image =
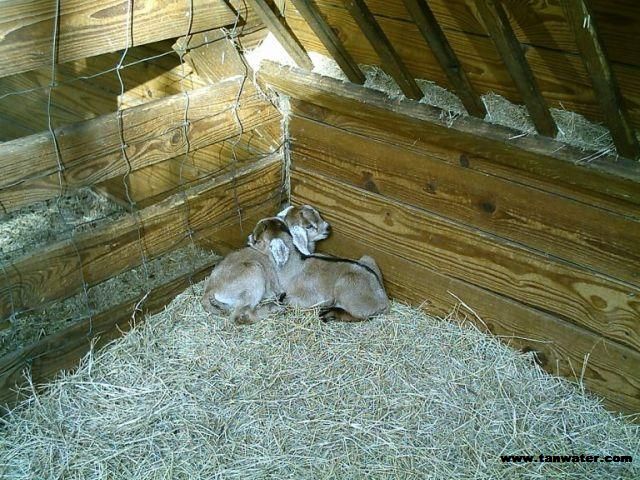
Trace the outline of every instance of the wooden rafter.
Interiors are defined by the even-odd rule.
[[[469,113],[474,116],[482,118],[486,115],[486,110],[482,101],[474,89],[461,66],[455,53],[451,47],[435,17],[425,0],[403,0],[407,9],[439,63],[458,96]]]
[[[475,4],[482,20],[526,105],[538,133],[553,138],[557,132],[557,128],[526,59],[521,46],[516,37],[505,12],[500,2],[496,0],[475,0]]]
[[[373,15],[363,0],[345,0],[344,5],[356,21],[362,31],[378,55],[383,67],[394,79],[398,84],[405,96],[417,100],[423,97],[423,93],[402,61]]]
[[[349,80],[355,83],[362,84],[367,80],[356,62],[347,50],[344,45],[321,14],[318,9],[311,0],[291,0],[295,7],[326,48],[343,71]]]
[[[628,114],[613,71],[610,65],[591,10],[586,0],[562,0],[561,4],[567,20],[572,30],[583,61],[589,75],[596,95],[602,108],[606,123],[611,133],[615,145],[619,154],[631,158],[640,158],[640,147],[634,131],[630,123]]]
[[[310,70],[313,68],[313,63],[306,52],[292,33],[282,21],[280,17],[271,7],[266,0],[249,0],[249,4],[252,6],[254,11],[298,66]]]

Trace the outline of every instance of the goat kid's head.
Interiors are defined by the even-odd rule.
[[[277,217],[283,220],[289,228],[294,244],[299,251],[304,254],[309,255],[315,250],[315,242],[327,238],[331,231],[331,227],[329,223],[324,220],[316,209],[309,205],[303,205],[301,206],[290,206],[278,213]]]
[[[250,235],[248,241],[249,246],[261,252],[266,255],[270,255],[278,268],[282,267],[287,263],[291,251],[294,247],[292,237],[287,226],[282,219],[275,217],[269,217],[259,221]]]

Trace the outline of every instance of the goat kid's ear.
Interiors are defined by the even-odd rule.
[[[277,214],[277,217],[284,220],[284,219],[289,211],[293,208],[294,208],[293,206],[289,206],[285,208]]]
[[[294,226],[290,228],[290,232],[292,236],[293,242],[297,249],[302,253],[306,255],[310,255],[311,254],[308,249],[308,237],[307,233],[305,229],[299,226]]]
[[[286,245],[282,239],[276,238],[270,242],[270,248],[271,254],[275,262],[277,267],[281,267],[285,265],[289,257],[289,249]]]

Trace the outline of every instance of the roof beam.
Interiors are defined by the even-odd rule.
[[[339,38],[334,32],[312,1],[308,0],[291,0],[295,7],[316,35],[338,64],[349,80],[354,83],[361,84],[365,82],[366,78],[360,69],[357,63],[349,53]]]
[[[409,13],[443,70],[466,109],[472,115],[483,119],[486,114],[486,109],[481,99],[474,89],[460,64],[443,31],[425,0],[403,0]]]
[[[586,0],[561,0],[561,4],[567,20],[573,32],[577,46],[604,114],[606,124],[610,131],[617,150],[620,155],[634,159],[640,157],[640,147],[634,131],[630,123],[628,114],[614,74],[611,68],[591,10],[587,4]]]
[[[261,20],[299,67],[309,70],[313,70],[313,63],[304,49],[282,20],[279,14],[277,14],[265,0],[249,0],[248,2]]]
[[[550,113],[545,100],[540,91],[534,76],[528,64],[521,47],[514,33],[501,3],[495,0],[475,0],[476,7],[484,24],[507,68],[518,90],[524,101],[538,133],[554,138],[557,132],[557,127]]]
[[[423,98],[423,93],[393,47],[373,15],[363,0],[345,0],[344,4],[378,55],[383,67],[395,80],[406,97],[417,100]]]

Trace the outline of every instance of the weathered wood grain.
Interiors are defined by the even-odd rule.
[[[96,2],[85,0],[68,0],[62,2],[59,20],[56,62],[61,63],[123,49],[127,46],[139,45],[233,24],[237,17],[224,1],[216,0],[195,0],[191,2],[179,0],[142,0],[134,2],[132,16],[128,15],[128,3],[115,0],[103,0]],[[0,7],[0,77],[33,69],[51,64],[56,3],[44,0],[6,0]]]
[[[599,104],[580,56],[553,50],[529,47],[525,49],[525,57],[538,83],[540,89],[549,107],[563,109],[583,114],[589,119],[600,122],[604,119]],[[495,92],[518,104],[523,102],[500,56],[490,38],[484,35],[473,35],[453,30],[446,30],[447,38],[475,90],[480,94]],[[393,17],[377,15],[376,19],[413,77],[431,80],[444,87],[451,87],[437,60],[424,42],[415,23]],[[332,0],[318,0],[317,4],[322,13],[337,32],[346,47],[358,63],[380,65],[377,55],[346,10]],[[613,68],[626,101],[632,123],[635,128],[640,128],[640,77],[637,67],[616,63]],[[307,50],[328,54],[321,43],[302,19],[291,9],[287,17],[287,21]]]
[[[574,34],[577,45],[586,68],[591,78],[592,84],[603,110],[605,121],[610,131],[618,153],[629,158],[636,159],[640,156],[640,145],[636,137],[636,133],[630,124],[624,100],[619,90],[617,80],[612,70],[605,52],[603,43],[596,25],[596,20],[590,8],[584,0],[561,0],[561,4],[568,22]]]
[[[375,193],[434,212],[445,217],[519,243],[526,246],[633,284],[640,288],[640,221],[626,218],[550,193],[482,173],[457,165],[452,165],[426,154],[419,154],[313,121],[294,116],[289,123],[293,165],[297,168],[314,171]]]
[[[362,84],[365,82],[366,78],[353,58],[346,49],[341,41],[321,14],[313,2],[309,0],[291,0],[294,6],[330,53],[332,57],[338,64],[349,80],[355,83]]]
[[[633,220],[640,220],[640,207],[599,192],[581,189],[563,181],[562,177],[555,178],[520,169],[515,163],[510,165],[498,163],[494,160],[495,153],[487,148],[484,152],[479,149],[472,152],[468,150],[468,146],[455,141],[444,142],[436,135],[427,134],[419,121],[398,116],[387,116],[384,123],[358,118],[292,98],[290,102],[293,112],[298,116],[316,121],[414,152],[419,155],[428,155],[454,166],[460,166],[478,172],[568,198],[587,205]],[[544,166],[544,159],[542,155],[539,167]]]
[[[423,93],[406,67],[402,60],[378,23],[376,19],[363,0],[345,0],[344,5],[354,19],[364,35],[378,56],[384,69],[397,83],[404,95],[410,98],[417,100],[423,97]]]
[[[339,224],[347,233],[369,239],[383,249],[447,276],[458,279],[560,317],[609,339],[640,351],[640,289],[568,263],[550,258],[546,255],[427,211],[383,197],[311,171],[294,168],[292,176],[292,193],[298,201],[315,205],[337,230]]]
[[[249,0],[248,2],[256,14],[278,41],[298,66],[307,69],[313,69],[313,63],[300,43],[279,15],[279,12],[274,11],[269,3],[265,0]]]
[[[237,136],[190,152],[187,158],[184,154],[168,160],[144,167],[131,173],[125,180],[120,176],[110,179],[98,186],[99,191],[106,193],[109,197],[130,208],[130,199],[140,209],[158,202],[179,191],[242,167],[277,152],[281,143],[281,119],[276,119]],[[278,138],[274,138],[270,130],[279,131]]]
[[[237,135],[241,129],[249,129],[280,116],[277,110],[255,92],[253,85],[238,79],[231,79],[224,82],[135,107],[122,112],[123,131],[129,166],[123,157],[117,114],[108,115],[56,130],[64,172],[64,184],[69,188],[89,186],[126,173],[129,169],[134,170],[174,157],[186,151],[187,145],[193,150]],[[54,197],[59,194],[58,163],[51,136],[47,131],[36,135],[0,144],[0,202],[6,211],[11,211],[34,202]],[[243,92],[238,108],[239,124],[234,111],[236,100],[241,88]],[[185,134],[184,121],[186,108],[188,123]]]
[[[559,2],[530,2],[510,1],[503,3],[517,38],[522,43],[533,47],[578,54],[571,30],[565,19]],[[591,0],[590,2],[612,62],[640,66],[640,54],[632,41],[640,30],[640,4],[634,0]],[[474,0],[428,0],[429,5],[447,36],[452,32],[460,32],[477,36],[486,36],[486,32],[481,24]],[[374,15],[410,21],[410,17],[400,0],[366,0]],[[316,0],[322,4],[340,6],[340,0]]]
[[[321,251],[350,258],[358,258],[364,254],[373,256],[382,270],[387,291],[395,298],[420,306],[433,315],[444,317],[448,315],[457,307],[461,315],[480,329],[496,335],[502,341],[518,349],[535,352],[538,363],[551,374],[564,376],[573,381],[580,380],[575,376],[585,372],[582,380],[587,389],[604,397],[606,406],[612,410],[632,414],[640,412],[640,356],[638,352],[546,313],[487,290],[478,287],[462,279],[452,278],[401,257],[396,252],[377,243],[376,238],[361,235],[340,218],[332,218],[334,228],[330,238],[318,245]],[[305,203],[307,198],[297,196],[294,191],[293,203]],[[456,296],[468,305],[480,318],[460,305]]]
[[[403,0],[405,6],[409,12],[412,20],[416,25],[438,61],[449,81],[469,114],[481,118],[486,115],[486,110],[480,97],[474,90],[465,72],[461,66],[443,31],[425,0]]]
[[[484,24],[502,59],[509,73],[525,104],[538,133],[553,138],[557,132],[557,128],[539,88],[536,80],[525,58],[522,48],[514,34],[506,14],[501,4],[495,0],[476,0],[476,5]]]
[[[293,97],[344,114],[353,116],[378,128],[403,135],[403,129],[408,129],[411,142],[425,140],[443,150],[454,149],[463,153],[458,160],[461,164],[470,165],[470,158],[479,158],[498,166],[528,173],[544,179],[550,183],[573,187],[593,195],[623,200],[619,208],[624,213],[639,216],[638,209],[640,202],[640,164],[622,159],[616,163],[603,159],[579,165],[583,153],[552,140],[534,136],[513,138],[513,130],[489,124],[473,117],[462,117],[449,124],[440,117],[440,110],[409,100],[390,100],[382,93],[315,74],[265,61],[257,76],[275,89]],[[608,207],[615,208],[615,204],[609,202]]]
[[[174,49],[180,54],[184,55],[185,61],[194,69],[198,76],[210,83],[214,83],[236,75],[248,76],[250,67],[244,62],[234,44],[221,29],[199,33],[178,39],[174,45]]]
[[[228,174],[169,198],[162,202],[124,217],[92,231],[77,233],[74,240],[68,239],[55,243],[4,266],[7,273],[0,291],[0,318],[9,315],[13,309],[18,310],[36,307],[46,302],[70,296],[82,288],[82,276],[88,285],[93,285],[141,263],[143,250],[147,258],[153,258],[180,246],[192,236],[196,237],[207,229],[238,215],[237,210],[279,200],[281,187],[281,166],[279,156],[257,162],[237,171],[236,175]]]

